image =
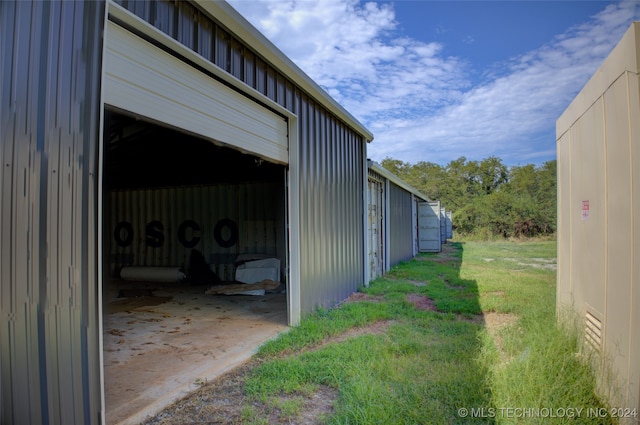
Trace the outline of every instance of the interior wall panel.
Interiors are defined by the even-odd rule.
[[[278,258],[282,266],[286,265],[284,208],[285,198],[283,185],[276,183],[243,183],[185,187],[177,187],[112,191],[109,195],[109,212],[106,220],[108,224],[104,231],[109,247],[109,269],[111,276],[117,277],[120,269],[126,266],[182,267],[187,272],[192,250],[198,250],[221,280],[230,281],[234,280],[235,265],[240,256],[253,254]]]

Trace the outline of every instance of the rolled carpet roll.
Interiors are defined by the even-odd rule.
[[[140,281],[163,282],[180,282],[186,278],[186,274],[177,267],[151,267],[131,266],[122,268],[120,274],[121,279],[129,281]]]

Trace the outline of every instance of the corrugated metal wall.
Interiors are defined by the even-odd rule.
[[[299,103],[298,113],[300,126],[300,198],[301,224],[300,234],[301,248],[301,299],[302,311],[310,311],[319,306],[329,307],[344,299],[364,283],[364,181],[364,167],[365,159],[362,138],[351,131],[323,110],[318,108],[306,95],[296,96]]]
[[[365,138],[335,117],[285,77],[196,7],[186,2],[173,2],[157,1],[143,2],[119,0],[119,4],[211,61],[218,66],[298,116],[300,186],[299,201],[300,205],[301,311],[308,312],[319,306],[331,306],[342,300],[364,283],[364,213],[363,209],[365,189]]]
[[[442,208],[441,207],[440,214],[440,222],[441,230],[440,228],[441,236],[441,243],[446,243],[447,239],[447,230],[446,225],[447,227],[446,220],[446,209]]]
[[[441,252],[440,222],[440,201],[418,202],[418,244],[419,252]]]
[[[104,20],[104,2],[18,2],[2,1],[0,5],[0,46],[1,65],[0,108],[1,112],[0,237],[0,424],[94,424],[99,422],[100,396],[97,289],[97,180],[102,27]]]
[[[384,245],[385,223],[384,219],[385,215],[384,211],[385,203],[385,178],[369,168],[368,173],[368,210],[369,266],[370,279],[373,280],[384,273],[384,255],[385,249]]]
[[[414,234],[414,230],[415,226],[413,218],[413,195],[392,182],[389,186],[389,202],[390,208],[387,217],[390,227],[389,231],[390,259],[390,265],[392,266],[402,261],[410,260],[413,256]]]
[[[187,267],[192,249],[200,251],[221,280],[234,280],[234,264],[240,254],[260,254],[279,258],[282,265],[286,264],[285,203],[284,185],[275,183],[244,183],[140,190],[124,190],[111,192],[105,237],[109,244],[109,271],[115,276],[123,265]]]

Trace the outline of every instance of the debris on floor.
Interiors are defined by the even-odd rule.
[[[272,290],[278,288],[282,283],[268,279],[261,280],[263,281],[252,283],[240,283],[242,282],[219,285],[215,285],[206,290],[205,294],[211,295],[218,294],[231,295],[241,293],[248,291],[263,290]]]

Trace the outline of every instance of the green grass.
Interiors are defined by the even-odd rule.
[[[282,421],[296,420],[304,409],[303,400],[312,398],[319,388],[330,388],[335,395],[332,413],[322,417],[327,424],[464,424],[561,423],[576,422],[576,417],[543,417],[547,411],[558,413],[560,409],[584,409],[577,423],[610,423],[607,418],[587,418],[585,409],[605,406],[595,394],[595,380],[584,358],[580,356],[576,334],[556,326],[555,297],[555,241],[538,242],[470,242],[449,244],[442,254],[426,254],[395,267],[387,275],[361,290],[369,296],[358,302],[346,303],[335,309],[320,310],[302,320],[301,325],[262,346],[257,356],[260,362],[246,381],[247,404],[243,409],[255,424],[269,421],[250,406],[257,401],[278,411]],[[427,297],[431,302],[431,310],[419,309],[409,301],[409,295]],[[508,408],[527,408],[529,417],[525,418]],[[480,416],[472,419],[461,414],[461,407]],[[495,317],[504,320],[500,327],[492,322]]]

